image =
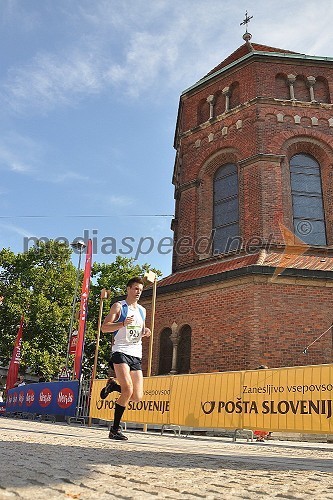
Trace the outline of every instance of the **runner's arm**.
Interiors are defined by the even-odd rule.
[[[117,302],[112,305],[109,313],[105,318],[101,327],[101,331],[104,333],[112,333],[118,330],[123,326],[125,326],[121,323],[117,322],[120,316],[121,312],[121,306],[119,302]]]

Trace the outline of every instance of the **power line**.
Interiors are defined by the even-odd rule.
[[[0,215],[0,219],[6,219],[29,218],[102,218],[125,217],[135,217],[139,218],[150,217],[174,217],[174,214],[125,214],[103,215],[98,214],[96,215],[62,215],[56,214],[54,215]]]

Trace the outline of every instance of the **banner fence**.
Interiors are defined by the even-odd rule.
[[[56,382],[28,384],[9,390],[7,394],[6,405],[6,413],[34,413],[42,415],[46,414],[72,416],[76,414],[78,397],[79,381],[64,381],[62,382]]]
[[[332,418],[333,406],[333,364],[298,367],[232,372],[149,377],[144,379],[144,398],[138,403],[130,402],[124,414],[123,421],[136,423],[162,425],[170,424],[194,428],[246,429],[274,431],[314,433],[333,433],[333,422]],[[100,398],[100,390],[106,385],[106,380],[94,380],[91,394],[90,417],[109,421],[113,420],[114,408],[118,393],[111,393],[105,401]]]

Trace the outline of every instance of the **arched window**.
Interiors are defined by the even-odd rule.
[[[188,325],[184,325],[180,331],[179,335],[179,339],[177,355],[177,374],[185,373],[189,373],[190,369],[191,351],[191,327]]]
[[[275,97],[279,99],[283,99],[287,100],[290,99],[290,93],[288,81],[287,76],[283,74],[280,73],[276,75],[275,80]]]
[[[162,330],[160,337],[159,365],[158,372],[159,375],[162,375],[170,373],[172,367],[172,363],[173,345],[170,336],[172,332],[170,328],[166,328]]]
[[[224,113],[225,111],[225,97],[222,92],[223,91],[218,91],[215,96],[214,115],[214,117],[218,116]]]
[[[309,102],[310,100],[310,92],[308,87],[307,84],[306,78],[302,75],[297,75],[294,85],[294,87],[295,99],[299,101]]]
[[[305,242],[311,245],[326,245],[326,234],[321,182],[320,167],[318,163],[312,156],[305,154],[297,154],[291,158],[290,163],[291,185],[293,209],[293,219],[295,235]]]
[[[241,103],[240,96],[240,87],[238,82],[234,82],[230,87],[230,93],[231,91],[230,100],[230,106],[229,104],[230,109],[232,109],[239,105]]]
[[[213,220],[214,242],[213,249],[214,253],[224,253],[239,247],[239,214],[238,191],[238,179],[237,166],[234,164],[225,164],[216,171],[214,178],[214,201]]]
[[[199,125],[209,120],[210,114],[210,108],[209,104],[206,99],[202,99],[199,103],[197,111],[197,125]]]
[[[316,101],[326,103],[330,103],[330,95],[329,90],[328,83],[326,79],[322,77],[318,77],[316,80],[315,87],[314,85],[315,99]]]

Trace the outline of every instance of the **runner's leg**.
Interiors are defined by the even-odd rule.
[[[114,364],[114,370],[118,381],[121,388],[121,394],[117,401],[118,404],[125,407],[131,398],[133,391],[133,384],[130,372],[130,367],[125,363],[121,363],[119,364]]]
[[[132,381],[133,391],[132,389],[131,401],[138,402],[142,400],[143,394],[143,374],[141,370],[131,370],[130,374]]]

